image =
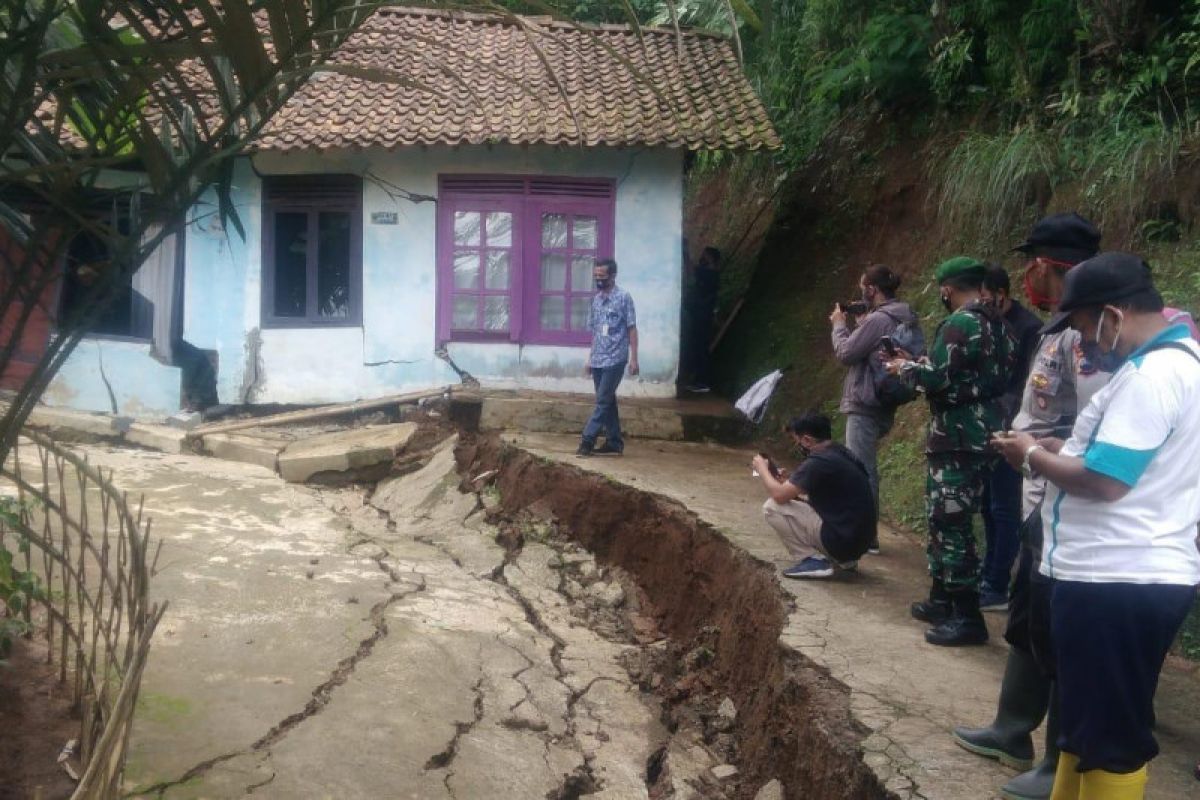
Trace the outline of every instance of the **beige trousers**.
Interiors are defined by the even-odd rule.
[[[770,527],[774,529],[793,560],[797,563],[811,556],[827,557],[822,548],[820,534],[821,520],[818,514],[806,501],[794,500],[782,505],[769,497],[763,505],[763,513]]]

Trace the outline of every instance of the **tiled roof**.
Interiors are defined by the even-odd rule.
[[[644,28],[640,34],[624,26],[576,26],[531,18],[497,18],[471,14],[420,9],[386,8],[375,13],[343,46],[332,61],[352,67],[381,68],[411,80],[414,85],[377,82],[341,73],[317,73],[267,126],[255,149],[275,151],[313,151],[352,148],[495,143],[681,147],[691,149],[757,149],[781,146],[761,103],[743,73],[728,40],[708,34]]]

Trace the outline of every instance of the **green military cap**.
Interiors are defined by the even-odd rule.
[[[959,256],[947,260],[940,264],[935,271],[935,279],[940,284],[950,279],[965,275],[975,276],[982,278],[986,271],[986,264],[980,260],[966,256]]]

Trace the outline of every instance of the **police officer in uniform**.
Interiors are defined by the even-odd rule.
[[[1025,771],[1001,787],[1002,797],[1021,800],[1044,800],[1050,797],[1058,758],[1057,704],[1052,702],[1053,692],[1049,626],[1049,581],[1038,573],[1042,548],[1041,503],[1045,493],[1045,480],[1032,474],[1023,480],[1022,550],[1011,590],[1009,623],[1004,635],[1010,646],[995,719],[987,728],[955,727],[952,737],[965,749]],[[1109,377],[1082,358],[1079,333],[1069,328],[1040,338],[1012,430],[1037,436],[1067,438],[1078,413]],[[1028,257],[1024,282],[1027,299],[1042,311],[1056,312],[1068,269],[1098,252],[1101,236],[1094,225],[1074,212],[1046,216],[1034,225],[1026,241],[1015,249]],[[1032,733],[1047,715],[1045,755],[1035,768]]]

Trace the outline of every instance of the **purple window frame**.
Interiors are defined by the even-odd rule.
[[[584,347],[591,343],[591,332],[586,328],[574,330],[542,330],[540,323],[541,279],[541,226],[543,213],[560,213],[596,217],[597,226],[596,258],[611,257],[615,247],[615,181],[604,179],[548,178],[544,176],[503,176],[457,175],[442,177],[439,192],[437,227],[437,338],[439,342],[512,342]],[[454,289],[454,216],[457,211],[489,211],[507,211],[513,214],[509,285],[509,331],[452,330],[454,296],[469,293]],[[571,292],[570,246],[561,252],[567,253],[566,284],[559,294],[565,297],[564,323],[570,323],[570,297],[595,295],[590,287],[584,292]],[[478,191],[461,188],[473,180],[480,182]],[[581,187],[586,194],[572,194],[572,187]],[[454,187],[446,187],[447,177],[455,180]],[[495,180],[499,188],[488,186],[488,180]]]
[[[519,310],[516,300],[519,296],[523,270],[521,257],[523,238],[520,233],[518,203],[510,198],[464,196],[450,201],[439,202],[439,217],[445,211],[445,219],[439,221],[439,232],[437,246],[439,270],[438,328],[445,333],[441,341],[517,341],[519,333]],[[457,212],[480,213],[483,221],[490,212],[504,212],[512,215],[509,251],[509,285],[506,291],[487,290],[483,273],[482,254],[489,249],[501,249],[487,244],[486,222],[481,225],[479,246],[465,245],[460,248],[454,241],[454,217]],[[509,331],[491,331],[478,327],[474,329],[456,329],[452,327],[455,296],[472,296],[478,298],[477,320],[482,318],[484,297],[501,295],[509,297]],[[479,288],[471,290],[459,290],[454,285],[454,252],[459,249],[478,249],[481,253],[481,270]]]
[[[362,243],[363,237],[362,180],[359,176],[334,174],[270,176],[264,178],[261,232],[262,240],[261,282],[261,327],[266,328],[307,328],[362,327]],[[344,317],[325,317],[313,311],[317,295],[317,274],[314,261],[318,241],[316,236],[310,236],[306,282],[306,316],[280,316],[275,313],[275,214],[280,213],[306,214],[309,227],[319,223],[320,212],[341,212],[349,214],[351,223],[349,276],[350,288],[348,315]],[[328,193],[321,191],[322,182],[330,185]]]

